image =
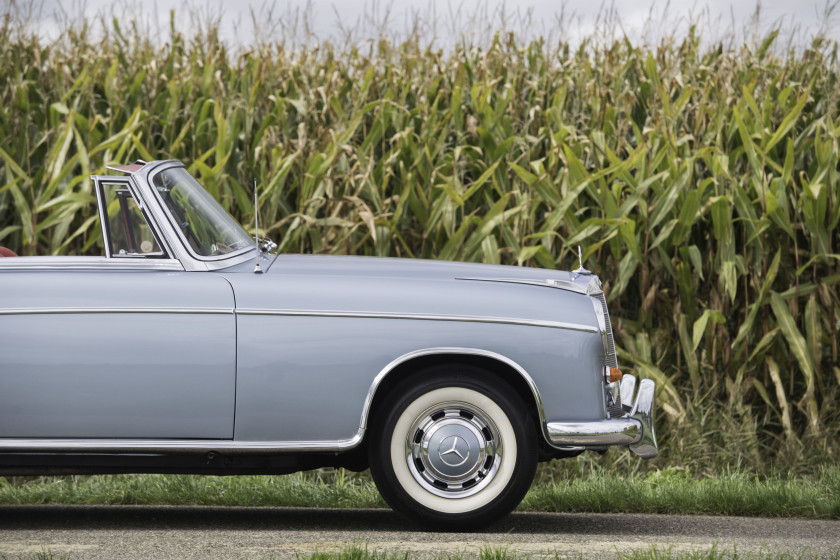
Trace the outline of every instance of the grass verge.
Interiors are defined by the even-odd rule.
[[[585,478],[575,478],[535,485],[518,509],[526,511],[658,513],[821,518],[840,518],[840,468],[828,467],[812,478],[793,478],[777,475],[761,478],[743,473],[731,473],[711,478],[695,479],[685,472],[669,469],[625,477],[596,472]]]
[[[407,552],[388,552],[371,550],[366,546],[354,544],[334,552],[323,552],[317,551],[307,555],[299,554],[296,560],[418,560],[422,559],[447,560],[461,560],[477,558],[481,560],[532,560],[534,556],[517,552],[509,547],[483,547],[477,555],[466,552],[459,554],[441,554],[433,557]],[[715,545],[708,549],[684,551],[674,551],[671,547],[661,548],[652,546],[648,549],[629,552],[616,552],[615,559],[620,560],[812,560],[820,557],[804,552],[798,554],[763,552],[739,552],[735,547],[731,551],[721,550]],[[47,551],[21,556],[10,556],[0,555],[0,560],[73,560],[69,554],[55,554],[51,551]],[[583,560],[584,556],[569,556],[557,553],[552,557],[556,560],[572,558]],[[825,560],[840,560],[840,553],[834,553]],[[261,560],[275,560],[275,555],[261,557]]]
[[[9,556],[4,554],[0,555],[0,560],[71,560],[72,556],[68,553],[57,554],[48,549],[41,552],[31,553],[21,555]]]
[[[754,552],[739,552],[736,547],[731,550],[724,550],[715,545],[710,548],[686,551],[675,551],[670,547],[652,547],[627,553],[616,551],[615,559],[620,560],[804,560],[818,557],[804,552],[797,555],[786,553]],[[309,555],[299,555],[297,560],[413,560],[426,557],[418,554],[393,552],[385,552],[370,550],[365,546],[354,544],[335,552],[316,552]],[[446,554],[436,556],[434,560],[458,560],[476,557],[480,560],[523,560],[535,558],[533,556],[517,552],[514,547],[500,547],[486,546],[481,548],[477,555],[466,552],[454,555]],[[548,557],[557,560],[570,558],[583,560],[584,556],[572,556],[556,554]],[[840,552],[828,556],[828,560],[840,560]]]
[[[156,505],[160,504],[181,505],[307,507],[360,508],[387,507],[369,478],[338,470],[334,474],[326,469],[283,476],[246,475],[242,476],[164,475],[159,474],[40,477],[30,480],[16,480],[0,479],[0,504]]]
[[[415,560],[432,558],[436,560],[459,560],[477,558],[481,560],[531,560],[534,556],[519,553],[509,547],[496,547],[486,546],[480,549],[477,555],[465,552],[458,554],[443,554],[431,557],[405,552],[390,552],[371,550],[366,546],[354,544],[334,552],[323,552],[319,551],[306,555],[298,555],[296,560]],[[684,551],[675,551],[670,547],[661,548],[652,546],[648,549],[633,551],[628,553],[616,552],[616,560],[809,560],[819,558],[806,552],[795,555],[787,553],[752,552],[739,552],[735,547],[731,551],[721,550],[716,545],[708,549]],[[72,560],[71,554],[57,554],[48,549],[41,552],[15,556],[0,555],[0,560]],[[583,556],[562,556],[555,552],[554,560],[573,558],[583,560]],[[826,560],[840,560],[840,553],[834,553]],[[276,556],[268,555],[260,560],[275,560]]]
[[[519,507],[520,511],[542,512],[653,513],[818,518],[840,518],[840,467],[828,467],[812,478],[791,478],[778,475],[761,478],[742,473],[732,473],[708,479],[695,479],[683,472],[670,469],[641,475],[618,476],[596,472],[582,478],[547,481],[535,484]],[[358,508],[386,507],[368,475],[325,470],[282,476],[127,475],[48,477],[33,479],[0,479],[0,504],[77,504],[259,506]]]

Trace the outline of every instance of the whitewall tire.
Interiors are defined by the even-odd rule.
[[[379,415],[370,440],[370,459],[372,475],[384,498],[399,513],[427,527],[460,530],[479,528],[504,516],[521,501],[533,480],[537,459],[535,427],[523,402],[512,390],[491,374],[473,368],[461,366],[425,370],[396,388],[389,396],[388,410]]]

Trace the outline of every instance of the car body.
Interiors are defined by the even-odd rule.
[[[658,453],[652,424],[654,382],[625,375],[620,381],[606,300],[598,278],[582,268],[572,272],[516,267],[405,259],[271,254],[271,242],[249,237],[176,161],[157,161],[114,168],[121,176],[94,176],[106,255],[102,257],[1,257],[0,270],[0,474],[159,472],[229,474],[254,473],[280,474],[324,466],[369,467],[386,500],[405,516],[429,527],[470,528],[486,525],[515,507],[530,487],[537,461],[619,445],[649,459]]]

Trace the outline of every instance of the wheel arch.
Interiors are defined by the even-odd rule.
[[[532,414],[539,439],[545,440],[545,415],[542,400],[537,386],[533,379],[524,368],[510,358],[492,351],[473,348],[431,348],[413,351],[396,358],[377,374],[368,392],[363,411],[360,428],[366,432],[370,429],[370,420],[375,419],[387,396],[397,385],[428,367],[436,365],[464,364],[481,368],[508,384],[520,397]]]

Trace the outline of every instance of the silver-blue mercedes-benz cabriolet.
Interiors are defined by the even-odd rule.
[[[250,237],[193,178],[179,161],[157,161],[114,168],[120,175],[94,177],[104,242],[104,257],[19,256],[4,248],[0,256],[0,351],[0,474],[137,473],[280,474],[327,466],[368,468],[387,503],[406,517],[431,528],[466,529],[487,525],[516,507],[530,487],[538,462],[619,445],[647,459],[658,454],[652,422],[654,383],[619,372],[609,314],[599,278],[581,267],[571,272],[516,267],[415,260],[326,256],[275,255],[270,240]]]

